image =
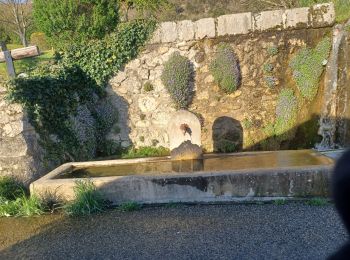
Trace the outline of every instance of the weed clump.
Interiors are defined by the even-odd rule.
[[[125,212],[129,212],[136,211],[140,209],[141,209],[141,205],[135,202],[125,202],[127,203],[122,203],[118,208],[120,211]]]

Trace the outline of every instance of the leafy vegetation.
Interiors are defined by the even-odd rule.
[[[2,198],[8,200],[14,200],[18,197],[24,194],[24,187],[18,182],[12,178],[8,177],[0,177],[0,198]]]
[[[124,212],[129,212],[136,211],[140,209],[141,209],[141,205],[137,204],[139,203],[133,202],[125,202],[127,203],[123,203],[117,208],[120,210]]]
[[[152,82],[151,84],[148,80],[144,85],[143,88],[145,92],[151,92],[154,88],[152,84]]]
[[[148,157],[161,157],[170,155],[170,153],[169,149],[166,148],[161,146],[160,147],[144,146],[145,147],[133,148],[129,149],[127,152],[122,155],[122,158],[125,159],[139,158]]]
[[[314,206],[325,206],[329,205],[329,201],[325,198],[313,198],[307,201],[306,202],[307,205]]]
[[[31,34],[30,40],[30,44],[38,46],[39,50],[42,51],[46,51],[51,49],[51,45],[47,42],[47,38],[45,34],[42,32],[35,32]]]
[[[326,37],[313,49],[306,47],[302,48],[294,57],[290,62],[290,66],[293,71],[293,77],[300,92],[303,97],[308,100],[312,101],[316,95],[318,91],[319,80],[322,73],[324,69],[325,62],[327,61],[331,48],[331,38]]]
[[[285,205],[286,204],[286,200],[284,199],[278,199],[274,201],[273,204],[276,205]]]
[[[226,93],[232,93],[237,89],[240,84],[241,78],[240,72],[239,63],[230,45],[224,43],[220,43],[217,48],[217,52],[214,59],[210,65],[210,69],[213,76],[215,80],[221,89]]]
[[[193,68],[191,62],[187,58],[182,56],[177,52],[176,52],[171,55],[169,59],[164,65],[164,69],[162,74],[161,79],[163,83],[170,95],[177,109],[186,109],[192,101],[193,93],[193,79],[194,73]]]
[[[125,64],[129,61],[137,56],[139,50],[148,39],[155,28],[155,23],[151,21],[138,20],[127,23],[124,23],[119,26],[117,32],[111,34],[100,40],[96,39],[82,43],[73,43],[63,52],[61,52],[59,56],[60,62],[67,66],[78,66],[90,77],[96,81],[99,85],[104,86],[109,78]]]
[[[107,205],[101,194],[97,191],[95,185],[89,180],[87,181],[77,181],[74,188],[75,200],[65,205],[64,208],[65,213],[70,216],[78,216],[89,215],[94,213],[103,212],[106,208]]]
[[[93,0],[95,1],[83,0],[79,1],[73,0],[58,1],[54,0],[35,0],[33,4],[34,16],[35,22],[37,26],[48,38],[53,46],[59,49],[63,47],[76,42],[84,42],[91,39],[101,39],[107,34],[114,31],[119,21],[119,17],[118,0]]]
[[[279,136],[282,135],[294,127],[297,118],[298,104],[297,100],[292,89],[283,89],[280,94],[278,98],[278,102],[276,106],[276,121],[274,127],[274,131],[275,135]]]

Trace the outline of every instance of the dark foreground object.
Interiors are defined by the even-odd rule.
[[[284,205],[210,205],[186,206],[146,208],[135,212],[123,212],[112,210],[100,215],[82,218],[70,219],[59,215],[34,218],[0,219],[0,259],[125,259],[308,259],[324,259],[338,249],[346,240],[346,233],[337,214],[332,205],[320,207],[314,206],[308,206],[301,203],[291,203]]]

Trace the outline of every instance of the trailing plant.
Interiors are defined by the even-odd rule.
[[[313,49],[306,47],[302,48],[294,57],[290,62],[290,66],[293,72],[293,77],[300,92],[303,97],[308,100],[312,101],[316,95],[318,91],[319,80],[324,68],[325,63],[330,53],[331,47],[331,38],[326,37]]]
[[[171,55],[169,59],[164,65],[164,69],[162,74],[161,79],[163,83],[171,97],[177,109],[187,109],[192,100],[193,94],[193,83],[194,72],[193,67],[191,63],[187,58],[182,56],[177,52],[176,52]]]
[[[97,191],[95,185],[89,180],[84,181],[77,181],[74,188],[75,199],[71,202],[65,205],[64,208],[65,213],[70,216],[76,216],[89,215],[94,213],[103,212],[106,208],[107,205],[101,194]]]
[[[239,62],[233,50],[229,44],[224,43],[220,43],[218,46],[216,55],[210,65],[210,69],[213,76],[216,82],[222,90],[226,93],[231,93],[235,91],[239,87],[241,80],[241,75],[240,71]]]
[[[279,136],[284,134],[289,130],[293,128],[295,124],[297,118],[298,104],[297,100],[292,89],[282,89],[281,93],[279,94],[278,101],[276,107],[276,121],[274,127],[274,132],[276,136]]]
[[[96,81],[99,85],[104,86],[109,78],[125,64],[132,59],[136,57],[140,49],[149,38],[155,28],[155,21],[136,20],[131,22],[120,24],[118,27],[117,32],[109,34],[104,38],[99,40],[95,39],[88,42],[79,43],[81,42],[74,43],[69,46],[62,52],[58,55],[58,59],[66,66],[78,66],[90,77]]]

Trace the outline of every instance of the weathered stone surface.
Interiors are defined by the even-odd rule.
[[[162,22],[160,26],[161,30],[161,41],[162,43],[175,42],[177,39],[177,27],[175,22],[164,22],[163,24]]]
[[[168,134],[170,142],[170,149],[172,150],[180,146],[183,142],[188,140],[192,143],[201,146],[201,127],[200,122],[196,115],[190,112],[184,110],[180,110],[173,115],[170,120],[168,124]],[[186,125],[186,130],[183,129],[182,125]]]
[[[282,29],[283,27],[283,21],[284,11],[282,10],[274,10],[272,11],[266,11],[259,13],[253,15],[254,21],[253,20],[254,26],[254,31],[262,31],[272,29]]]
[[[195,33],[195,26],[193,22],[189,20],[182,20],[184,21],[180,21],[177,23],[178,37],[179,41],[189,41],[194,39]]]
[[[306,28],[310,26],[309,17],[309,12],[310,8],[306,7],[305,8],[301,8],[287,9],[285,12],[285,27],[286,29],[293,28]]]
[[[319,4],[315,5],[311,8],[310,9],[312,20],[312,26],[316,28],[319,27],[323,27],[333,25],[335,22],[335,11],[334,4],[332,3],[326,3],[324,4]]]
[[[152,36],[152,37],[149,42],[150,44],[154,44],[161,43],[161,29],[158,25],[158,27],[154,32]]]
[[[214,38],[216,34],[215,29],[215,22],[214,18],[203,18],[205,19],[201,19],[195,22],[195,38],[198,39],[210,38]]]
[[[192,160],[201,159],[203,156],[203,152],[201,147],[195,144],[192,144],[190,140],[183,142],[180,146],[176,148],[171,151],[171,159],[174,160]]]
[[[232,35],[241,34],[245,34],[252,30],[252,13],[248,12],[250,13],[244,13],[228,15],[224,15],[217,18],[217,30],[218,36]]]

